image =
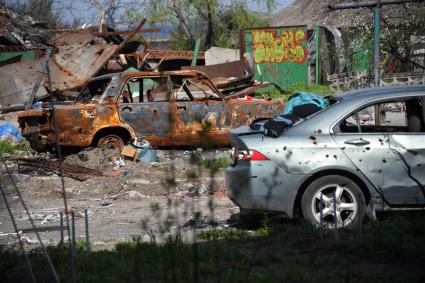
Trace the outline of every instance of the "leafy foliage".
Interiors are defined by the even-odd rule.
[[[51,27],[55,27],[59,25],[60,21],[60,16],[58,12],[54,8],[54,0],[29,0],[25,1],[19,1],[13,2],[15,1],[8,2],[7,7],[11,9],[17,13],[22,16],[27,15],[31,16],[32,18],[42,23],[47,23]]]
[[[385,5],[381,7],[380,25],[381,45],[381,67],[384,73],[393,73],[402,72],[421,71],[425,70],[424,57],[414,53],[415,50],[424,40],[425,33],[422,27],[425,25],[425,4],[423,1],[419,3],[408,3],[396,5]],[[362,56],[362,53],[369,57],[369,64],[373,65],[373,18],[371,9],[364,8],[362,9],[340,11],[327,11],[324,9],[317,15],[318,19],[328,18],[335,21],[329,25],[339,27],[342,32],[344,44],[342,50],[338,50],[333,56],[340,56],[342,52],[351,62],[353,67],[350,71],[356,71],[356,57]],[[330,4],[347,3],[343,0],[319,0],[324,7]]]
[[[172,46],[169,48],[180,49],[193,49],[196,39],[201,38],[202,45],[204,49],[211,46],[230,47],[236,47],[238,44],[239,33],[240,29],[255,26],[266,26],[267,22],[260,14],[250,10],[248,6],[248,1],[240,0],[223,1],[217,0],[212,1],[204,0],[171,0],[163,1],[147,0],[143,2],[143,15],[148,14],[150,22],[171,25],[176,25],[178,28],[171,34],[172,40]],[[262,0],[256,2],[265,6],[269,12],[274,5],[275,0]],[[127,15],[134,18],[136,13],[130,11]]]

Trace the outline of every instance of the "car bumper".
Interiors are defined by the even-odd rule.
[[[293,217],[294,204],[298,188],[301,186],[302,182],[306,179],[306,175],[290,175],[270,161],[251,161],[253,162],[240,161],[237,165],[226,170],[226,180],[229,198],[237,205],[243,209],[252,210],[258,210],[284,212],[289,217]]]

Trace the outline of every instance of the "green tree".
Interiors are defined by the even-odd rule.
[[[47,23],[49,27],[54,28],[60,25],[60,16],[58,12],[54,9],[54,5],[55,1],[53,0],[35,0],[19,1],[19,0],[15,2],[11,2],[6,6],[17,13],[22,16],[27,15],[31,16],[35,20],[43,23]]]
[[[425,58],[422,52],[419,50],[425,40],[425,31],[423,27],[425,26],[425,2],[421,2],[382,6],[380,19],[381,37],[381,65],[383,73],[392,73],[417,71],[421,71],[425,70]],[[345,50],[347,54],[355,54],[363,51],[359,46],[367,47],[370,54],[373,54],[373,18],[371,9],[365,8],[353,10],[335,11],[328,11],[324,8],[328,5],[340,3],[348,3],[344,0],[318,0],[314,3],[320,8],[317,8],[316,20],[320,21],[323,19],[327,20],[327,25],[332,26],[339,27],[343,26],[342,30],[345,41]],[[372,57],[370,64],[373,64]]]
[[[163,1],[149,0],[143,1],[143,15],[149,15],[150,22],[177,26],[176,30],[171,34],[173,44],[172,48],[181,49],[190,49],[194,47],[196,39],[200,38],[204,49],[214,45],[224,47],[234,47],[236,43],[235,40],[238,36],[240,29],[255,26],[266,26],[267,22],[260,13],[251,11],[248,6],[248,1],[244,0],[167,0]],[[257,5],[263,6],[265,11],[270,11],[275,4],[275,0],[256,0]]]

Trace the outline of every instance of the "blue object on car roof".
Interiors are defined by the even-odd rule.
[[[283,112],[283,114],[292,114],[294,110],[294,108],[299,106],[308,104],[312,104],[316,106],[321,109],[328,107],[328,101],[323,97],[319,95],[313,93],[307,92],[298,92],[289,98],[287,103]]]

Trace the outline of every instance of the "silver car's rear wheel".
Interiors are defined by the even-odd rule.
[[[304,194],[302,200],[302,210],[305,219],[315,225],[320,224],[322,217],[322,224],[326,227],[331,228],[335,228],[335,219],[338,228],[347,227],[359,221],[359,216],[362,221],[365,214],[365,201],[363,193],[356,183],[346,177],[335,175],[331,175],[322,177],[316,180],[309,185]],[[337,201],[335,206],[334,199]],[[322,206],[321,204],[322,197]]]

